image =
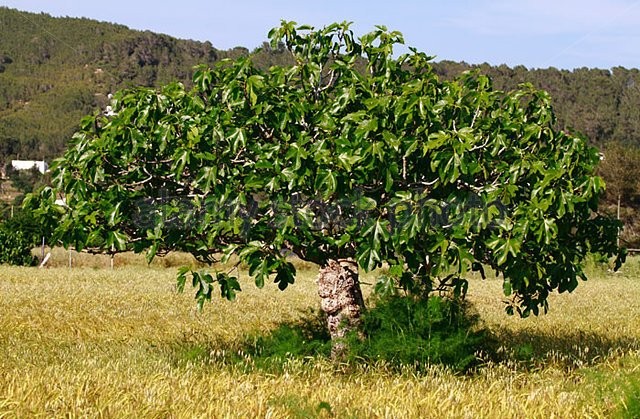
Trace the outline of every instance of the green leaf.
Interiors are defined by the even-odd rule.
[[[395,281],[391,277],[384,275],[380,275],[377,280],[374,287],[374,293],[384,298],[389,296],[396,295],[397,291],[395,285]]]
[[[259,75],[253,75],[248,78],[246,82],[247,88],[248,93],[250,97],[250,101],[251,105],[255,106],[257,104],[258,100],[257,90],[264,88],[263,76]]]
[[[429,151],[434,150],[439,148],[443,145],[449,140],[450,136],[449,134],[443,131],[441,131],[434,133],[430,134],[426,142],[423,146],[423,155],[426,155]],[[432,171],[434,167],[432,163]]]
[[[118,231],[114,231],[116,232],[110,232],[108,233],[109,239],[108,239],[118,251],[125,251],[127,248],[127,237],[125,234]]]
[[[337,178],[335,172],[328,170],[321,170],[318,174],[315,181],[315,189],[321,193],[324,198],[328,197],[332,195],[336,192],[337,186]]]
[[[216,279],[220,287],[221,297],[231,301],[235,300],[237,291],[241,291],[240,285],[236,277],[230,276],[225,273],[218,272],[216,275]]]
[[[235,154],[240,148],[244,148],[246,145],[246,136],[244,130],[241,128],[236,128],[228,137],[229,144],[231,145],[231,152]]]
[[[417,148],[419,144],[419,141],[416,139],[412,139],[404,154],[404,157],[409,157]]]
[[[355,206],[358,210],[365,211],[370,211],[374,210],[377,206],[377,202],[372,198],[364,196],[362,196],[355,202]]]
[[[378,251],[374,249],[370,245],[364,244],[358,250],[357,261],[360,266],[367,272],[369,272],[376,268],[381,260]]]
[[[459,267],[458,271],[461,275],[471,269],[475,259],[472,253],[466,248],[462,246],[456,246],[458,251],[458,255]]]
[[[293,284],[295,281],[295,269],[294,265],[289,262],[279,264],[276,272],[276,276],[273,283],[277,283],[280,290],[285,290],[289,284]]]
[[[385,144],[392,150],[398,152],[401,145],[401,141],[398,138],[394,133],[387,130],[386,130],[382,133]]]
[[[389,241],[390,237],[390,226],[388,221],[379,219],[374,222],[374,232],[373,239],[376,244],[376,248],[382,247],[378,243]]]
[[[190,151],[185,149],[181,149],[183,150],[178,150],[177,154],[174,157],[174,164],[172,168],[172,171],[177,174],[177,178],[180,179],[181,175],[184,171],[185,166],[189,163],[190,159]]]
[[[147,264],[150,264],[153,260],[158,250],[159,246],[160,243],[156,241],[153,244],[149,249],[146,254],[146,260]]]
[[[338,155],[338,161],[343,168],[348,171],[351,171],[353,166],[361,159],[360,156],[356,155],[350,155],[349,153],[343,152]]]
[[[510,280],[506,279],[503,282],[503,292],[505,296],[511,296],[513,291],[512,288],[512,286]]]
[[[361,121],[355,131],[356,138],[364,138],[368,137],[370,133],[376,131],[378,128],[378,119],[366,119]]]
[[[178,269],[177,282],[177,291],[180,293],[184,292],[184,289],[186,281],[186,276],[187,272],[190,272],[190,268],[187,266],[183,266]]]
[[[107,218],[107,222],[109,226],[113,227],[114,226],[119,222],[120,212],[119,210],[122,203],[123,202],[117,202],[115,206],[113,208],[109,213]]]
[[[420,222],[418,218],[417,214],[409,214],[399,230],[399,237],[401,243],[408,243],[408,241],[416,237],[420,229]]]

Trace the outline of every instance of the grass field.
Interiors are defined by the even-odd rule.
[[[61,258],[51,269],[0,267],[0,418],[49,417],[423,417],[632,417],[640,402],[640,261],[632,260],[619,275],[596,270],[573,294],[552,296],[550,314],[523,320],[504,315],[499,279],[471,280],[469,297],[500,346],[500,362],[488,362],[472,375],[457,375],[437,366],[417,374],[412,368],[400,373],[379,364],[346,369],[324,360],[292,361],[279,373],[222,364],[223,353],[234,350],[246,334],[271,330],[281,321],[299,318],[304,311],[319,304],[315,292],[315,271],[303,265],[295,285],[282,293],[274,285],[258,291],[245,277],[244,290],[234,303],[217,299],[202,312],[196,311],[191,290],[182,295],[175,292],[176,268],[117,263],[114,270],[91,267],[85,260],[69,270]]]

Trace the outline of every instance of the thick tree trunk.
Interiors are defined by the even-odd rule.
[[[332,358],[337,359],[341,358],[347,348],[344,337],[351,331],[360,329],[360,317],[364,307],[364,302],[358,277],[358,265],[353,259],[341,259],[339,260],[329,260],[327,264],[320,268],[317,282],[319,295],[321,299],[321,308],[327,315],[328,328],[332,341]]]

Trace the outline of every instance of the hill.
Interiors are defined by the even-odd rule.
[[[9,157],[18,156],[31,159],[49,159],[60,154],[81,117],[106,104],[109,93],[131,86],[154,86],[174,80],[190,81],[192,66],[201,63],[211,63],[228,54],[217,50],[209,43],[175,39],[170,36],[132,30],[124,26],[84,19],[68,18],[54,18],[46,14],[27,13],[0,7],[0,122],[0,163],[6,162]]]

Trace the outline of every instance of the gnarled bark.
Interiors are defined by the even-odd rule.
[[[358,265],[353,259],[341,259],[339,260],[330,260],[320,268],[317,282],[319,295],[321,299],[321,308],[327,315],[328,328],[332,341],[332,358],[341,358],[347,348],[344,338],[349,332],[360,329],[360,317],[364,308],[364,304],[358,276]]]

